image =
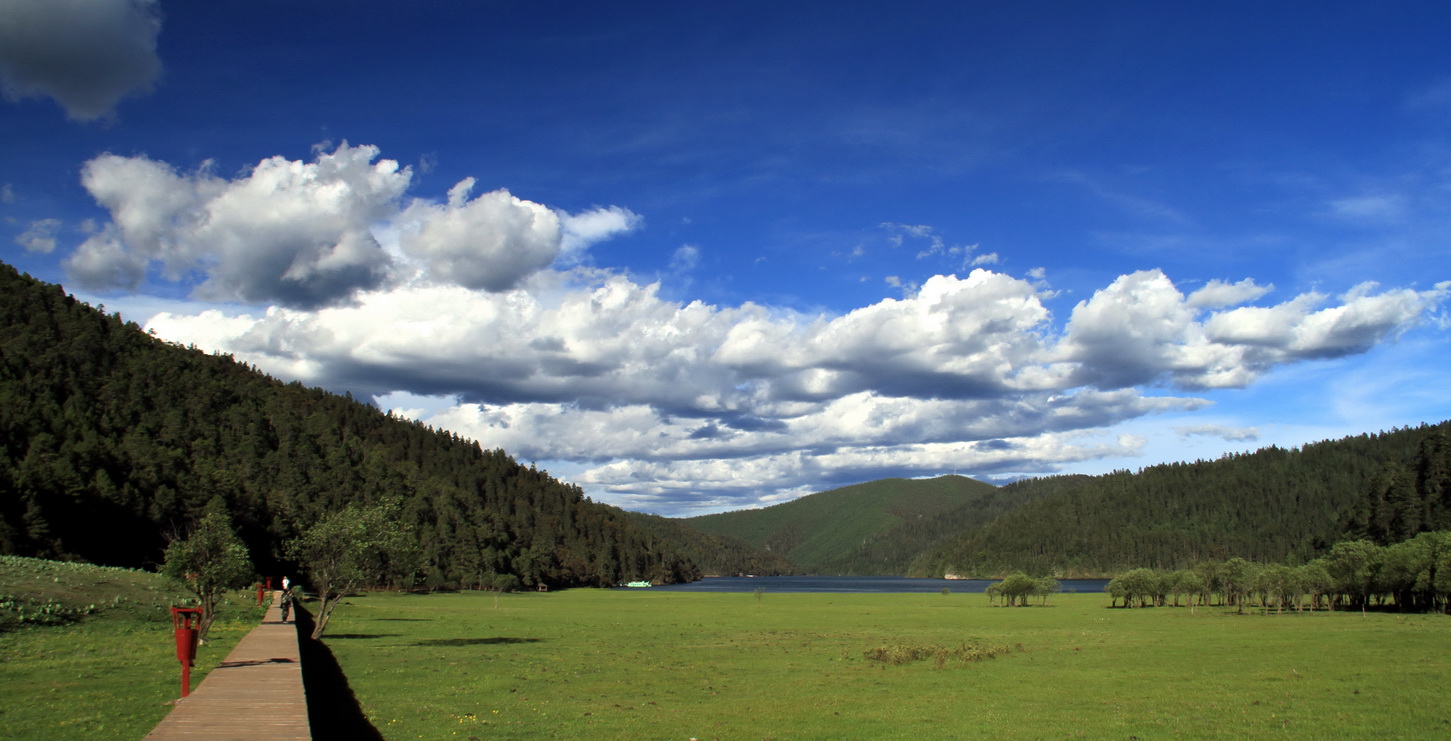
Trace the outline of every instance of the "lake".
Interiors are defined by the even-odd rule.
[[[981,593],[998,580],[978,579],[966,579],[956,580],[886,576],[796,576],[728,577],[707,577],[695,582],[640,588],[636,591],[744,592],[751,593],[758,589],[768,592],[797,593],[940,593],[944,588],[956,593]],[[1108,579],[1060,579],[1061,592],[1103,592]]]

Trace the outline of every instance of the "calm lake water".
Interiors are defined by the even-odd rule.
[[[956,580],[877,576],[772,576],[768,577],[708,577],[692,583],[657,586],[624,591],[641,591],[742,592],[751,593],[759,588],[767,592],[816,593],[939,593],[945,588],[955,593],[981,593],[997,580]],[[1103,592],[1108,580],[1092,579],[1062,579],[1060,583],[1062,592]]]

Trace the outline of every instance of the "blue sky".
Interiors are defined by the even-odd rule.
[[[141,323],[169,340],[233,354],[275,375],[345,392],[516,454],[619,506],[675,515],[757,506],[860,480],[957,472],[990,480],[1148,465],[1451,419],[1447,300],[1451,284],[1451,6],[1439,3],[1213,3],[952,3],[152,2],[145,0],[10,0],[0,5],[0,227],[5,261]]]

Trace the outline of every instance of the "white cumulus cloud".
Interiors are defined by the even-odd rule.
[[[495,291],[508,290],[528,275],[553,263],[561,245],[562,228],[558,214],[542,205],[519,199],[502,189],[483,194],[470,201],[468,197],[476,181],[469,177],[451,189],[446,205],[417,201],[399,217],[403,225],[400,242],[405,253],[422,263],[430,278],[441,283],[454,283],[468,288]]]
[[[231,180],[218,176],[210,164],[188,173],[143,156],[102,155],[85,163],[81,184],[112,217],[64,261],[72,278],[91,290],[138,287],[154,268],[162,279],[197,283],[193,294],[202,299],[312,309],[353,301],[360,292],[421,280],[430,284],[496,292],[507,291],[554,263],[563,252],[575,258],[592,244],[638,227],[639,217],[625,209],[610,206],[572,215],[518,198],[501,189],[470,197],[476,181],[469,177],[454,186],[443,203],[407,196],[413,173],[372,146],[350,146],[345,142],[307,162],[274,155]]]
[[[559,249],[562,254],[571,257],[595,244],[621,234],[633,231],[641,227],[643,223],[643,217],[617,205],[608,207],[597,207],[578,214],[561,214],[562,237]]]
[[[408,195],[412,173],[370,147],[343,144],[309,162],[273,157],[228,180],[205,166],[189,174],[144,157],[104,155],[86,163],[82,183],[110,215],[66,261],[72,275],[94,285],[133,286],[157,278],[194,282],[198,298],[234,302],[223,311],[183,306],[156,314],[146,326],[169,340],[231,354],[278,376],[345,391],[530,460],[564,462],[578,473],[572,477],[618,503],[682,512],[697,503],[757,503],[848,480],[960,470],[999,475],[1039,474],[1095,457],[1128,455],[1144,443],[1105,432],[1150,415],[1187,413],[1207,406],[1202,390],[1244,387],[1279,366],[1363,352],[1438,314],[1451,282],[1423,290],[1360,285],[1337,297],[1313,291],[1270,300],[1275,288],[1251,280],[1212,280],[1187,295],[1157,268],[1121,275],[1057,317],[1043,270],[1019,277],[983,268],[928,277],[901,299],[885,299],[841,313],[809,313],[748,302],[725,306],[663,298],[660,286],[581,259],[591,244],[641,228],[643,218],[619,206],[571,214],[494,189],[475,196],[475,179],[460,180],[441,202]],[[940,245],[929,227],[887,225],[894,241],[927,240],[930,253]],[[672,257],[672,271],[688,273],[702,252],[685,244]],[[1237,432],[1200,427],[1183,434],[1233,437]]]
[[[622,504],[682,512],[700,502],[744,504],[826,483],[962,469],[983,473],[1045,473],[1071,462],[1131,452],[1136,442],[1082,442],[1113,426],[1150,415],[1194,411],[1209,403],[1183,391],[1246,384],[1276,365],[1356,351],[1414,325],[1445,298],[1447,285],[1426,291],[1357,289],[1334,300],[1311,293],[1272,306],[1209,310],[1265,296],[1252,282],[1210,285],[1188,298],[1159,270],[1125,275],[1079,304],[1061,329],[1043,303],[1044,289],[1034,282],[981,269],[965,277],[934,276],[911,299],[888,299],[839,315],[808,315],[749,303],[734,307],[663,300],[655,284],[641,285],[618,273],[577,268],[566,273],[539,272],[509,291],[488,292],[424,282],[362,292],[356,302],[316,310],[274,309],[255,317],[160,315],[149,326],[178,341],[226,351],[279,375],[382,398],[430,398],[438,408],[419,418],[529,460],[566,461],[583,468],[572,478]]]
[[[1426,291],[1403,289],[1374,293],[1376,287],[1366,283],[1343,295],[1338,305],[1324,306],[1327,297],[1311,291],[1274,306],[1242,306],[1204,316],[1203,307],[1241,302],[1266,292],[1253,284],[1213,284],[1186,298],[1161,271],[1154,270],[1125,275],[1074,308],[1060,351],[1062,359],[1074,363],[1076,380],[1105,389],[1162,383],[1186,389],[1243,387],[1274,366],[1309,359],[1339,357],[1364,351],[1418,323],[1445,300],[1451,285],[1443,282]]]
[[[81,245],[66,265],[73,276],[92,289],[113,284],[134,288],[145,266],[156,262],[172,280],[195,274],[206,276],[195,294],[215,300],[317,307],[347,297],[357,290],[380,285],[386,276],[390,260],[372,235],[371,224],[392,214],[412,174],[392,160],[373,161],[379,153],[375,147],[349,147],[346,143],[308,163],[275,157],[261,161],[244,176],[228,182],[204,168],[186,175],[150,158],[104,155],[86,163],[81,182],[96,200],[111,211],[111,225]]]
[[[61,222],[57,219],[43,219],[32,222],[26,230],[16,237],[16,243],[22,245],[27,251],[46,254],[53,252],[56,246],[56,236],[61,226]]]

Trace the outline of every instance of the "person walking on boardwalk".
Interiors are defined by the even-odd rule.
[[[293,594],[290,588],[283,590],[280,600],[281,621],[285,624],[288,620],[293,601]]]

